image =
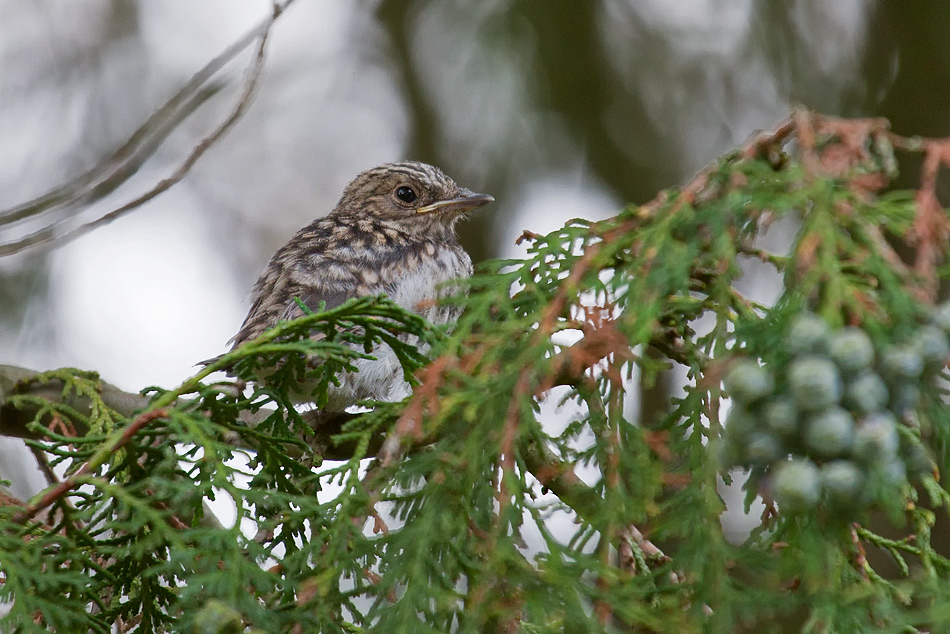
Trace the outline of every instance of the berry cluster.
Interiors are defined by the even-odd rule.
[[[908,476],[934,470],[927,452],[907,423],[913,421],[922,386],[944,368],[950,353],[950,302],[937,309],[931,322],[918,328],[910,343],[890,345],[879,353],[867,333],[856,326],[832,330],[821,317],[805,313],[792,320],[783,339],[790,359],[773,371],[752,360],[740,360],[729,371],[723,384],[733,403],[726,422],[723,447],[725,466],[752,468],[753,486],[763,481],[782,511],[805,511],[822,503],[833,509],[864,507],[903,486]]]

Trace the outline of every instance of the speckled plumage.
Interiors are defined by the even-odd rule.
[[[381,165],[358,175],[345,189],[336,207],[325,217],[313,221],[276,252],[252,290],[252,306],[241,328],[232,340],[234,347],[258,336],[280,320],[290,320],[303,314],[294,297],[315,311],[323,300],[329,309],[352,297],[385,293],[401,306],[436,323],[446,323],[458,317],[454,310],[434,305],[440,283],[472,274],[471,259],[456,240],[455,223],[465,212],[492,201],[491,197],[464,190],[436,167],[414,161]],[[358,362],[358,372],[345,376],[342,386],[333,390],[327,409],[341,410],[359,399],[395,400],[409,393],[393,351],[385,349],[374,352],[377,359]],[[403,198],[408,187],[416,198],[409,203]]]

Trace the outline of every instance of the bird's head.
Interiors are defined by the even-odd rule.
[[[381,165],[359,174],[345,189],[333,213],[338,216],[373,217],[417,227],[421,229],[438,225],[450,227],[465,213],[493,201],[493,196],[475,193],[460,187],[438,168],[424,163],[408,161]]]

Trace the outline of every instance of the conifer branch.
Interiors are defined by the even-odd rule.
[[[757,631],[788,622],[847,633],[907,625],[943,632],[950,620],[936,607],[950,601],[950,564],[933,535],[937,508],[950,499],[936,475],[947,470],[950,418],[940,377],[950,350],[950,304],[930,310],[919,301],[944,254],[937,209],[918,204],[943,164],[937,140],[900,140],[880,120],[841,120],[799,111],[770,133],[755,137],[677,190],[597,224],[576,220],[545,236],[531,235],[526,259],[501,263],[472,278],[455,331],[446,336],[382,298],[364,298],[278,326],[211,363],[177,388],[144,397],[120,393],[90,374],[68,369],[39,374],[0,366],[0,433],[28,434],[66,476],[30,506],[12,499],[0,512],[0,598],[12,607],[2,624],[40,624],[61,631],[87,631],[104,619],[153,627],[195,628],[203,622],[284,631],[374,627],[391,633],[421,629],[577,631]],[[382,341],[389,342],[419,383],[410,399],[351,415],[300,413],[287,395],[304,380],[317,382],[311,397],[319,404],[328,384]],[[744,469],[747,503],[764,497],[767,509],[744,544],[730,543],[720,521],[719,478],[728,479]],[[675,362],[688,368],[682,390],[648,426],[623,402],[634,371],[647,383]],[[769,262],[783,277],[775,306],[756,305],[736,290],[739,255]],[[883,193],[893,171],[893,148],[924,154],[928,171],[918,190]],[[786,256],[774,256],[755,246],[765,227],[785,214],[802,222]],[[873,414],[855,413],[853,382],[873,374],[887,383]],[[214,495],[234,502],[235,528],[201,525],[202,503]],[[823,389],[853,445],[827,450],[836,437],[816,424]],[[545,424],[538,412],[556,387],[579,411],[561,426]],[[922,264],[900,267],[886,240],[915,242],[929,250]],[[233,388],[207,382],[212,371],[226,369],[250,385],[264,368],[267,383]],[[69,505],[68,518],[51,527],[24,520],[59,502]],[[434,362],[403,342],[400,334],[424,339],[436,351]],[[887,532],[871,526],[867,516],[912,520]],[[881,549],[901,567],[894,575],[873,561]],[[862,353],[848,357],[833,338],[843,335]],[[317,454],[344,458],[342,465],[319,465]],[[61,600],[53,609],[41,600],[50,587]],[[724,424],[719,423],[724,393],[733,400]],[[810,374],[791,371],[811,362]]]

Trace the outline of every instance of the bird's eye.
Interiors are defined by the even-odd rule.
[[[411,187],[407,186],[399,186],[395,192],[398,199],[403,202],[409,204],[413,202],[417,199],[417,195]]]

